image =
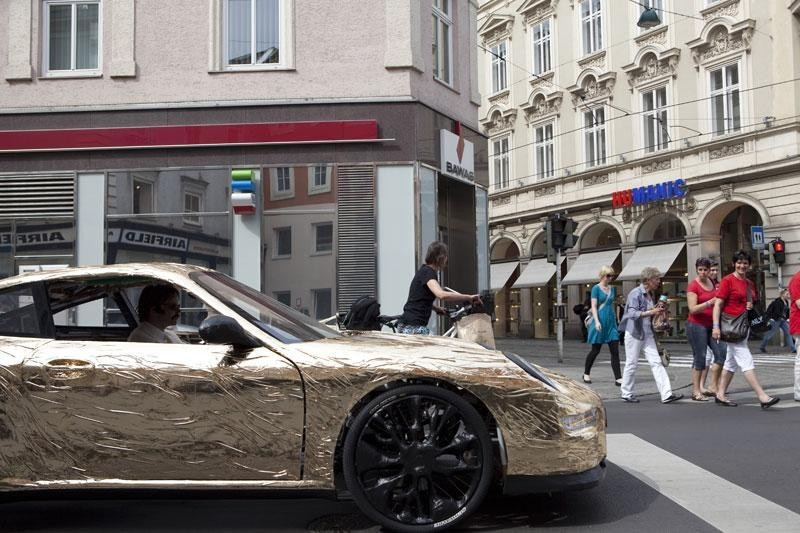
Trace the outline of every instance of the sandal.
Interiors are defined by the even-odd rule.
[[[707,390],[703,392],[702,391],[702,395],[706,397],[715,397],[716,395],[716,391],[713,391]]]
[[[697,401],[704,402],[708,401],[709,399],[706,394],[701,394],[695,395],[693,394],[691,398],[693,401]]]

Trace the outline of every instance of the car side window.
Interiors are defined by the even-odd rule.
[[[43,336],[42,322],[36,308],[32,285],[31,286],[17,287],[0,292],[0,335],[15,336],[29,336],[34,337]]]

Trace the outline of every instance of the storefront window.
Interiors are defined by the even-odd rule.
[[[59,219],[30,219],[16,220],[0,223],[0,277],[6,277],[31,272],[61,268],[74,265],[74,252],[75,230],[74,220],[70,217]]]

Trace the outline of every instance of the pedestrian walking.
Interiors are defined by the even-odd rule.
[[[714,393],[711,395],[715,397],[718,383],[718,377],[712,378],[711,382],[708,387],[706,384],[709,370],[713,364],[716,355],[709,346],[706,351],[706,367],[701,373],[701,389],[710,393]],[[719,262],[715,260],[711,260],[711,264],[709,270],[708,278],[714,286],[715,291],[719,284]],[[719,356],[724,363],[727,351],[727,344],[720,339],[717,343]],[[721,367],[720,374],[721,376]]]
[[[790,302],[790,333],[794,336],[795,346],[797,347],[794,371],[794,400],[800,402],[800,272],[793,274],[788,287]]]
[[[724,313],[728,317],[734,318],[752,309],[753,303],[757,298],[754,283],[745,277],[751,263],[751,257],[748,251],[740,250],[733,255],[732,261],[734,268],[734,272],[724,277],[721,281],[717,291],[713,314],[712,336],[716,341],[721,338],[720,320]],[[765,393],[756,376],[753,359],[747,343],[750,332],[743,339],[737,342],[728,342],[726,358],[718,386],[715,402],[720,405],[736,407],[737,403],[727,398],[727,389],[736,371],[741,370],[743,376],[757,396],[761,404],[762,409],[767,409],[779,401],[778,397],[770,397]]]
[[[692,401],[707,401],[708,397],[716,394],[704,389],[703,372],[706,368],[706,354],[709,349],[713,354],[713,363],[711,367],[711,380],[715,391],[724,360],[724,356],[720,353],[718,342],[712,337],[713,307],[715,302],[716,290],[715,286],[708,277],[712,261],[706,258],[702,257],[697,259],[695,264],[697,276],[689,284],[687,288],[688,319],[686,329],[687,336],[693,353],[692,376]]]
[[[766,346],[779,329],[783,331],[785,341],[791,352],[796,352],[796,348],[795,343],[791,335],[788,321],[790,310],[789,291],[784,289],[780,293],[779,297],[771,302],[765,313],[769,321],[770,328],[761,341],[760,348],[761,353],[767,353]]]
[[[603,344],[608,344],[611,355],[611,365],[617,387],[621,385],[621,377],[619,353],[619,335],[617,329],[617,323],[615,306],[616,296],[616,288],[610,285],[615,275],[614,269],[609,266],[602,266],[599,272],[599,282],[592,287],[591,294],[591,319],[588,324],[588,341],[592,347],[586,357],[583,378],[584,383],[591,383],[590,373],[595,360]]]
[[[641,283],[629,293],[626,302],[626,309],[618,329],[625,331],[625,345],[626,361],[621,384],[621,398],[628,403],[640,403],[634,392],[634,388],[639,354],[643,352],[649,364],[663,403],[671,403],[682,398],[682,394],[673,393],[667,372],[663,365],[656,343],[651,320],[665,312],[667,305],[661,302],[655,304],[654,291],[660,286],[662,274],[657,268],[647,267],[642,270],[640,277]]]

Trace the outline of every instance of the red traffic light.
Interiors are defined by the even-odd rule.
[[[784,242],[782,241],[776,241],[774,242],[773,243],[773,251],[776,252],[783,252],[785,251],[784,246]]]

